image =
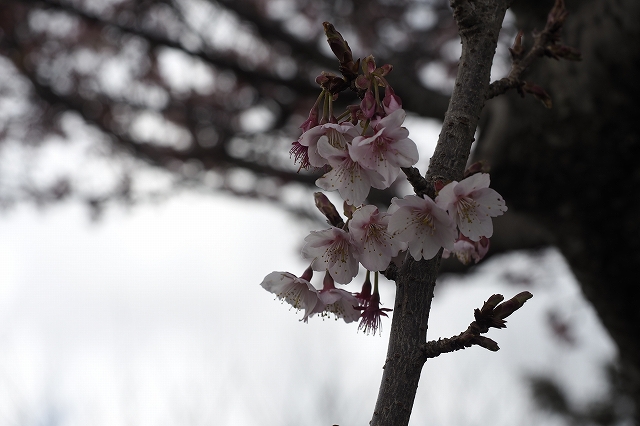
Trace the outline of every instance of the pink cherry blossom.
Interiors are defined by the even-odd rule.
[[[455,241],[458,234],[450,216],[431,199],[412,195],[400,199],[394,198],[389,209],[391,217],[389,221],[388,231],[401,241],[407,242],[409,251],[415,260],[433,258],[442,247],[453,251]]]
[[[507,209],[503,198],[494,190],[489,187],[490,179],[487,173],[476,173],[459,182],[454,181],[444,186],[440,191],[436,201],[438,205],[449,212],[452,216],[461,233],[473,241],[478,241],[482,237],[491,237],[493,232],[492,218],[503,214]]]
[[[318,313],[324,316],[332,313],[336,319],[342,318],[347,323],[354,322],[360,318],[360,312],[357,308],[359,301],[353,294],[344,290],[335,288],[333,278],[327,273],[323,281],[323,289],[317,294],[321,304],[317,306],[313,313]]]
[[[393,238],[387,229],[390,216],[386,213],[380,213],[376,207],[371,205],[365,205],[354,212],[352,218],[349,222],[349,230],[353,238],[358,251],[359,262],[370,271],[384,271],[388,266],[392,258],[396,256],[401,249],[405,248],[401,242]]]
[[[303,256],[308,259],[312,259],[311,267],[317,271],[323,271],[327,270],[338,283],[345,284],[349,283],[358,272],[359,266],[356,256],[357,250],[350,234],[343,230],[335,227],[321,231],[312,231],[305,239],[306,243],[302,250]]]
[[[351,205],[358,206],[364,202],[372,186],[379,189],[383,189],[387,187],[382,177],[377,172],[365,168],[360,164],[352,159],[350,155],[351,144],[343,149],[339,149],[332,145],[326,140],[321,140],[318,144],[318,151],[320,156],[327,159],[332,169],[322,177],[316,180],[316,185],[321,188],[328,191],[338,190],[341,197]]]
[[[459,239],[454,244],[454,250],[451,252],[445,249],[443,253],[443,258],[447,258],[452,254],[454,254],[462,264],[467,265],[473,260],[476,264],[481,260],[482,260],[489,250],[490,243],[489,239],[485,237],[481,237],[479,241],[473,241],[469,239],[462,234],[460,234]]]
[[[320,307],[324,307],[323,303],[319,300],[318,292],[308,280],[311,278],[311,271],[309,270],[299,278],[288,272],[280,272],[276,271],[267,275],[261,284],[264,289],[274,294],[280,299],[290,304],[294,309],[299,310],[303,309],[305,313],[302,320],[307,322],[308,317],[314,314],[314,310]]]
[[[327,158],[321,155],[318,150],[318,142],[325,141],[331,146],[339,150],[347,150],[347,145],[360,133],[349,121],[341,124],[329,123],[314,127],[302,134],[298,140],[300,145],[308,147],[307,155],[310,164],[315,167],[322,167],[328,164]]]
[[[407,129],[401,126],[404,121],[406,115],[404,110],[398,109],[376,123],[373,128],[374,134],[370,136],[358,136],[353,139],[352,146],[349,151],[352,158],[366,168],[377,171],[384,178],[386,186],[390,186],[397,177],[401,167],[409,167],[417,163],[419,158],[416,144],[408,137],[409,133]]]
[[[356,321],[360,318],[360,311],[354,308],[358,306],[359,302],[353,294],[342,289],[338,289],[334,288],[334,289],[320,291],[318,296],[321,302],[325,304],[324,312],[334,314],[336,319],[341,318],[347,323],[350,323]]]

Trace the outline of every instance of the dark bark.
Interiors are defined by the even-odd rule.
[[[514,95],[489,101],[491,117],[481,136],[476,158],[488,160],[492,167],[492,184],[509,202],[509,207],[524,212],[549,230],[577,278],[587,299],[591,302],[619,349],[619,353],[636,405],[640,407],[640,290],[637,268],[640,263],[640,227],[638,218],[640,177],[638,162],[640,155],[640,79],[640,3],[634,0],[594,0],[582,2],[569,2],[570,15],[565,26],[564,41],[582,52],[583,62],[543,61],[525,78],[547,89],[553,100],[553,109],[545,109],[532,99],[522,99]],[[544,26],[544,4],[521,2],[514,5],[519,27],[528,30]],[[636,420],[640,425],[640,410],[636,409]]]
[[[464,171],[479,118],[488,89],[491,65],[497,44],[498,35],[508,5],[508,1],[495,1],[491,0],[468,2],[464,0],[452,3],[455,18],[459,25],[463,48],[454,90],[445,118],[442,131],[426,177],[431,185],[426,188],[427,194],[433,196],[433,183],[436,179],[451,180],[460,180]],[[397,289],[388,350],[380,390],[371,422],[372,426],[399,426],[408,424],[422,367],[427,358],[422,348],[426,340],[430,308],[441,257],[440,252],[434,259],[416,261],[408,254],[397,276]]]

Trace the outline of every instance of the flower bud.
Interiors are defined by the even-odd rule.
[[[327,197],[323,193],[319,192],[314,192],[314,198],[315,204],[318,209],[327,219],[329,223],[333,226],[340,228],[345,224],[342,218],[335,207]]]
[[[399,96],[397,96],[391,86],[387,85],[385,89],[385,95],[383,99],[383,106],[386,114],[390,114],[395,111],[402,108],[402,101]]]
[[[481,160],[472,164],[468,167],[465,169],[463,177],[466,178],[477,173],[489,173],[489,168],[485,162]]]
[[[327,38],[328,43],[331,49],[340,62],[341,64],[351,62],[353,62],[352,52],[346,41],[342,36],[335,28],[331,23],[327,22],[323,22],[324,31]]]
[[[367,77],[371,74],[376,70],[376,66],[374,58],[372,55],[368,56],[362,60],[362,68],[365,76],[367,76]]]
[[[545,50],[545,54],[555,59],[565,59],[573,61],[578,61],[582,60],[580,51],[570,46],[554,44],[550,46]]]
[[[559,31],[563,24],[568,14],[567,9],[566,11],[564,0],[556,0],[553,6],[548,15],[546,27],[545,29],[548,29],[552,31]]]
[[[521,59],[523,55],[524,49],[522,45],[523,32],[519,31],[516,36],[513,45],[509,50],[513,60],[517,60]]]
[[[371,84],[370,85],[370,80],[366,77],[362,75],[360,75],[356,78],[355,83],[356,87],[360,88],[358,89],[366,90],[370,88]]]
[[[495,352],[499,350],[500,349],[497,343],[493,340],[489,338],[482,336],[474,336],[472,340],[471,338],[472,343],[476,344],[489,350]]]
[[[376,101],[372,91],[368,89],[365,95],[361,102],[360,106],[363,113],[366,118],[370,119],[375,115],[376,109]]]
[[[512,298],[505,302],[499,305],[495,308],[493,313],[495,318],[503,319],[509,316],[514,312],[523,306],[526,301],[533,297],[532,293],[525,291],[518,294]]]
[[[489,313],[489,312],[493,311],[498,304],[504,300],[504,296],[500,294],[494,294],[484,303],[480,311],[483,314]]]
[[[552,108],[552,101],[550,95],[540,86],[527,82],[526,81],[522,89],[526,92],[532,94],[537,100],[541,101],[546,108]]]
[[[362,112],[360,109],[360,105],[349,105],[347,108],[350,114],[350,122],[355,126],[358,122],[361,116],[362,116]]]
[[[392,71],[393,67],[391,64],[386,64],[376,69],[375,74],[380,77],[384,77],[387,75]]]

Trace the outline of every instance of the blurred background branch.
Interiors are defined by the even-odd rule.
[[[243,0],[215,1],[44,0],[6,1],[1,2],[0,30],[0,205],[4,210],[25,202],[43,206],[75,199],[86,204],[97,218],[107,205],[132,204],[166,198],[187,187],[206,193],[218,192],[270,202],[309,220],[318,221],[311,195],[317,175],[297,171],[287,153],[319,92],[313,80],[323,70],[334,71],[337,65],[324,41],[321,22],[330,20],[348,40],[357,58],[373,53],[378,63],[395,65],[389,79],[407,111],[415,118],[440,120],[444,115],[459,54],[459,42],[447,1],[436,0],[363,1],[359,0]],[[640,407],[640,309],[640,293],[636,269],[640,261],[637,188],[640,126],[638,68],[640,61],[640,4],[633,0],[566,0],[569,15],[562,35],[564,42],[582,52],[582,63],[540,61],[523,77],[544,89],[553,98],[553,109],[542,108],[537,101],[512,93],[488,100],[472,156],[491,165],[492,186],[506,198],[510,213],[496,220],[490,255],[521,249],[536,249],[553,245],[561,251],[618,348],[631,399]],[[532,46],[532,31],[544,27],[551,1],[536,2],[516,0],[502,30],[493,79],[504,77],[509,69],[508,50],[518,29],[524,32],[523,46]],[[406,189],[401,184],[384,193],[372,192],[370,202],[383,204]],[[443,273],[468,271],[451,258],[443,263]]]

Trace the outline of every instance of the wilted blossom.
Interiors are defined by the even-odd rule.
[[[384,178],[386,187],[390,186],[395,180],[400,172],[400,167],[410,167],[417,163],[419,158],[416,144],[408,137],[409,133],[407,129],[402,126],[406,115],[404,110],[398,109],[376,123],[373,127],[374,134],[370,136],[358,136],[354,138],[349,153],[353,159],[368,169],[376,171]]]
[[[294,141],[291,148],[289,152],[291,157],[292,155],[294,158],[294,163],[301,163],[298,171],[301,169],[308,169],[311,165],[309,160],[308,151],[308,147],[300,144],[299,141]]]
[[[473,260],[476,264],[483,259],[489,249],[490,241],[487,237],[481,237],[479,241],[473,241],[461,234],[454,244],[454,250],[450,251],[445,249],[442,257],[447,258],[452,254],[454,254],[462,264],[467,265]]]
[[[350,151],[353,145],[349,145],[346,149],[340,149],[335,147],[326,141],[321,140],[318,144],[318,153],[324,158],[326,158],[332,169],[322,177],[316,180],[316,185],[324,190],[331,191],[337,190],[342,198],[348,203],[352,205],[357,206],[363,203],[368,195],[371,187],[382,189],[389,187],[385,183],[381,175],[374,171],[366,168],[351,158]]]
[[[507,209],[503,198],[494,190],[489,187],[490,179],[487,173],[476,173],[459,182],[454,181],[444,186],[440,191],[436,199],[437,204],[451,214],[461,233],[473,241],[478,241],[482,237],[491,238],[493,231],[492,218],[503,214]]]
[[[306,322],[309,316],[315,313],[314,310],[318,308],[323,304],[320,301],[318,292],[309,281],[312,275],[312,271],[309,267],[300,278],[288,272],[280,272],[276,271],[269,274],[265,277],[261,285],[264,289],[274,294],[280,299],[288,303],[297,310],[304,310],[305,313],[302,320]]]
[[[317,271],[328,271],[336,282],[343,284],[349,283],[358,272],[359,266],[356,256],[356,248],[353,242],[351,235],[345,231],[335,227],[320,231],[312,231],[305,239],[306,243],[302,250],[303,256],[307,259],[312,259],[311,267]]]
[[[424,198],[412,194],[401,199],[394,198],[389,209],[391,216],[389,223],[388,231],[401,241],[407,242],[409,251],[415,260],[430,259],[434,257],[442,247],[450,250],[454,250],[454,243],[458,234],[450,216],[432,200],[428,197]]]
[[[380,213],[377,207],[370,205],[365,205],[354,212],[352,218],[349,222],[349,231],[352,236],[357,249],[360,263],[369,271],[384,271],[388,266],[392,258],[396,256],[400,250],[406,248],[403,243],[396,239],[389,233],[387,229],[390,217],[387,213]]]
[[[308,148],[307,156],[311,165],[315,167],[322,167],[328,164],[327,158],[321,155],[318,150],[318,145],[320,141],[325,141],[331,146],[339,150],[346,150],[348,145],[359,133],[357,129],[350,122],[346,122],[341,124],[329,123],[314,127],[302,134],[298,140],[299,144]]]
[[[381,316],[389,317],[386,312],[393,310],[388,308],[380,308],[380,300],[379,293],[375,292],[371,295],[369,303],[365,306],[359,308],[362,312],[360,316],[360,321],[358,329],[363,331],[366,334],[374,334],[381,330]]]

